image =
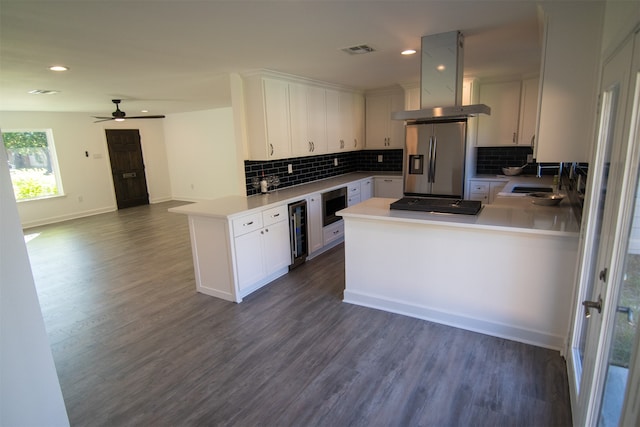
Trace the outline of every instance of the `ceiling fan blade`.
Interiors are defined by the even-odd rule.
[[[154,119],[165,118],[165,115],[151,115],[149,116],[141,116],[125,117],[125,119]]]
[[[99,117],[93,116],[94,118],[101,119],[93,122],[96,123],[101,122],[114,120],[114,118],[112,117]]]

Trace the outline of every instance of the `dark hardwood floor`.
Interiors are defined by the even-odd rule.
[[[571,419],[565,363],[557,352],[341,302],[344,285],[344,252],[340,246],[296,269],[237,304],[196,293],[186,216],[168,213],[167,209],[184,203],[170,202],[124,210],[27,230],[25,234],[41,233],[27,244],[42,309],[68,413],[72,426],[219,426],[569,426]]]

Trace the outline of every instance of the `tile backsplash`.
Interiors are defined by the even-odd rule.
[[[257,177],[275,175],[281,180],[278,188],[284,188],[357,171],[379,171],[402,172],[403,150],[367,150],[283,159],[268,161],[244,161],[247,196],[256,194],[260,191],[252,186],[252,178]],[[293,173],[288,174],[288,164],[291,164]],[[334,164],[337,159],[337,166]]]
[[[522,147],[478,147],[476,159],[476,174],[480,175],[487,174],[502,174],[502,167],[521,166],[527,162],[527,155],[533,154],[533,148],[526,146]],[[523,170],[523,174],[536,174],[536,164],[532,163]]]

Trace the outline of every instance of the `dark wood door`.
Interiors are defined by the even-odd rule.
[[[118,209],[121,209],[145,204],[149,204],[147,187],[139,133],[137,129],[129,130],[106,130],[106,134],[115,191]]]

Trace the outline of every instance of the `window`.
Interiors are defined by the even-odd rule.
[[[37,199],[61,195],[63,194],[53,140],[53,135],[51,129],[46,130],[2,131],[2,137],[7,154],[14,193],[17,201],[21,201]]]

